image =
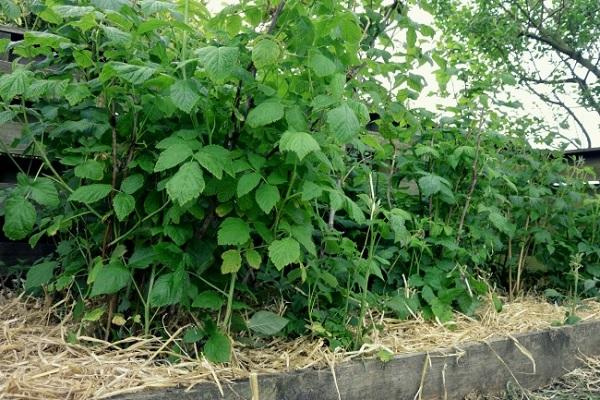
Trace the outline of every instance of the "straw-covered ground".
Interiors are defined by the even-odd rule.
[[[586,358],[582,360],[586,366],[572,371],[548,386],[534,391],[527,391],[517,387],[508,387],[508,391],[500,396],[490,396],[483,398],[479,398],[476,400],[600,400],[600,358]]]
[[[179,363],[170,363],[166,361],[174,346],[181,342],[184,329],[179,329],[168,338],[147,338],[131,337],[116,343],[110,343],[94,338],[81,335],[74,341],[68,341],[69,333],[78,332],[78,324],[64,318],[60,324],[54,314],[55,309],[46,307],[39,301],[0,292],[0,399],[100,399],[144,389],[179,385],[189,387],[206,380],[219,384],[230,379],[248,377],[252,374],[268,373],[315,367],[327,367],[353,358],[371,356],[383,350],[397,354],[451,347],[467,341],[485,341],[497,336],[538,330],[550,327],[554,322],[564,320],[566,308],[531,298],[523,298],[505,305],[502,312],[498,313],[490,306],[481,308],[477,319],[456,314],[456,324],[450,329],[431,322],[420,320],[399,321],[383,315],[371,318],[383,329],[373,332],[370,344],[355,352],[331,351],[320,338],[309,337],[293,340],[275,339],[259,348],[235,342],[232,362],[222,366],[211,365],[197,352],[180,355]],[[600,303],[588,301],[577,314],[585,320],[600,318]],[[594,368],[600,370],[598,362]]]

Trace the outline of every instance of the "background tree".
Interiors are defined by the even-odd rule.
[[[587,148],[592,146],[591,136],[600,122],[600,4],[597,0],[478,0],[467,2],[456,0],[433,0],[429,3],[440,27],[454,44],[447,47],[454,57],[470,57],[481,60],[475,73],[496,75],[500,69],[514,78],[505,77],[503,84],[519,85],[565,115],[567,119],[575,122],[584,134]],[[593,112],[597,117],[591,125],[581,118],[580,109]]]

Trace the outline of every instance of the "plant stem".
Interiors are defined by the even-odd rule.
[[[237,272],[231,273],[231,278],[228,292],[227,301],[226,311],[223,323],[226,331],[229,335],[230,329],[230,325],[232,313],[232,306],[235,287],[236,280],[237,276]]]

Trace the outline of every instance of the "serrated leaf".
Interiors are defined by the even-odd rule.
[[[224,334],[218,331],[213,333],[207,341],[204,346],[204,354],[206,358],[210,361],[214,363],[224,363],[230,361],[231,349],[231,343],[228,337]]]
[[[196,104],[200,98],[197,88],[195,84],[190,78],[186,80],[180,80],[174,83],[170,88],[170,97],[176,107],[185,112],[189,114],[193,109]]]
[[[135,208],[135,201],[134,197],[128,194],[124,193],[117,193],[113,199],[113,208],[117,217],[118,221],[123,221],[132,213]]]
[[[235,47],[221,47],[209,46],[199,49],[197,53],[205,68],[210,78],[216,81],[222,81],[232,76],[238,64],[239,50]]]
[[[319,77],[325,77],[331,75],[336,72],[336,67],[335,63],[325,56],[319,53],[314,53],[316,54],[311,55],[309,62],[309,66],[315,73]]]
[[[234,273],[238,271],[241,267],[242,261],[240,251],[231,249],[233,250],[228,250],[222,253],[221,258],[222,258],[221,273],[223,274]]]
[[[270,39],[261,39],[252,50],[252,59],[254,64],[257,68],[261,68],[277,64],[279,60],[281,52],[278,44]]]
[[[251,191],[260,183],[261,179],[261,175],[255,172],[251,172],[244,175],[238,180],[237,187],[237,198],[241,197],[247,194]]]
[[[16,70],[9,74],[5,74],[0,77],[0,95],[4,100],[8,102],[14,98],[15,96],[24,94],[27,86],[31,79],[32,73],[24,69],[21,68]]]
[[[201,169],[198,163],[194,161],[192,161],[182,165],[177,173],[167,182],[166,187],[167,192],[171,200],[182,206],[188,202],[197,198],[204,191],[205,183]]]
[[[104,315],[105,311],[106,311],[105,306],[102,306],[86,312],[82,319],[84,321],[92,322],[96,322],[100,320],[100,318]]]
[[[215,145],[209,145],[200,149],[194,156],[201,166],[207,170],[218,179],[222,179],[222,174],[226,165],[230,160],[229,151],[221,146]]]
[[[281,240],[276,240],[271,243],[268,248],[269,258],[278,270],[282,270],[286,266],[299,261],[300,257],[300,248],[298,242],[292,238],[286,238]]]
[[[255,128],[267,125],[277,121],[283,118],[284,114],[284,108],[282,104],[278,101],[274,100],[269,100],[260,104],[250,111],[247,118],[247,122],[250,127]]]
[[[504,216],[496,212],[491,212],[489,215],[489,219],[494,227],[507,235],[511,237],[515,234],[516,226],[508,221]]]
[[[159,156],[154,168],[154,172],[160,172],[178,165],[190,157],[193,153],[192,149],[187,144],[181,143],[175,143],[163,151]]]
[[[114,72],[114,76],[125,81],[135,85],[139,85],[145,82],[149,79],[156,73],[156,69],[151,67],[138,65],[134,65],[125,63],[117,62],[112,62],[104,65],[104,69],[110,69]]]
[[[310,224],[306,224],[302,225],[297,225],[292,227],[291,232],[292,236],[308,251],[311,255],[316,256],[317,253],[315,245],[312,238],[313,232],[313,226]]]
[[[219,245],[240,245],[246,243],[250,238],[250,228],[246,222],[239,218],[229,217],[221,223],[217,236]]]
[[[418,179],[419,187],[424,197],[428,197],[437,193],[441,191],[443,186],[446,181],[439,176],[432,174],[428,174]]]
[[[58,193],[54,184],[49,178],[39,177],[30,183],[30,187],[29,185],[31,199],[40,205],[48,207],[53,208],[58,206],[60,202],[59,198]]]
[[[281,151],[290,151],[295,153],[301,161],[307,154],[315,151],[319,151],[320,147],[318,143],[309,133],[303,132],[296,132],[286,131],[282,136],[279,142],[279,147]]]
[[[149,247],[137,247],[129,259],[127,263],[128,267],[137,268],[141,269],[146,268],[151,265],[154,261],[154,252],[153,248],[148,246]]]
[[[82,203],[89,204],[96,202],[103,199],[108,196],[112,189],[110,185],[106,184],[92,184],[90,185],[80,186],[69,196],[68,200]]]
[[[246,261],[251,268],[255,269],[259,269],[262,263],[262,258],[259,252],[253,249],[250,249],[245,252],[245,257]]]
[[[313,199],[318,198],[323,193],[323,189],[322,186],[318,185],[311,181],[306,181],[303,183],[302,190],[302,198],[301,196],[302,201],[309,201]]]
[[[152,289],[152,292],[150,296],[150,303],[152,306],[159,307],[178,303],[181,299],[183,290],[185,274],[180,270],[174,272],[161,275],[156,281]]]
[[[201,293],[195,298],[192,304],[192,307],[213,310],[218,310],[222,307],[225,302],[225,300],[222,295],[213,290],[209,290]]]
[[[270,336],[274,335],[278,333],[287,325],[289,321],[287,319],[269,311],[258,311],[252,316],[247,325],[249,329],[261,335]]]
[[[112,263],[100,269],[94,281],[90,295],[92,297],[104,294],[110,294],[115,293],[128,285],[130,278],[130,273],[126,268],[119,263]]]
[[[144,181],[144,176],[141,174],[135,174],[129,176],[122,181],[121,186],[121,191],[127,194],[132,194],[139,190],[139,189],[143,187]]]
[[[133,42],[131,34],[123,31],[117,28],[110,26],[102,26],[102,29],[106,37],[112,45],[119,47],[121,46],[126,48],[130,46]]]
[[[104,165],[102,162],[95,160],[91,159],[85,161],[74,168],[74,173],[76,177],[94,180],[101,180],[104,175]]]
[[[345,143],[352,139],[360,130],[360,124],[356,115],[352,109],[346,104],[342,104],[342,105],[332,110],[327,113],[327,122],[331,130],[340,142]]]
[[[48,262],[44,262],[40,264],[35,265],[30,268],[27,273],[24,288],[25,286],[25,290],[29,290],[45,285],[52,279],[55,268],[59,265],[56,262],[50,261]]]
[[[98,8],[104,10],[120,11],[121,8],[130,4],[129,1],[125,0],[92,0],[91,3]]]
[[[263,211],[267,214],[270,213],[273,208],[277,203],[280,199],[280,195],[279,191],[276,186],[270,185],[271,184],[262,183],[255,193],[255,198],[257,203],[261,209]]]
[[[11,0],[0,0],[0,8],[5,16],[10,20],[14,20],[18,19],[21,15],[21,9],[18,5],[18,4]]]

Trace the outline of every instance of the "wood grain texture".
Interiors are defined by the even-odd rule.
[[[17,122],[8,122],[0,125],[0,139],[9,150],[11,154],[22,154],[27,146],[25,145],[20,145],[16,147],[11,147],[14,140],[21,137],[22,133],[23,125]],[[4,146],[0,146],[0,153],[4,153]]]
[[[459,400],[471,393],[496,393],[506,388],[507,383],[516,380],[525,388],[537,388],[579,366],[581,355],[600,355],[600,321],[592,321],[573,326],[560,327],[534,333],[515,335],[514,338],[497,339],[484,343],[469,343],[457,348],[433,352],[397,356],[386,364],[373,359],[346,363],[335,367],[339,397],[331,370],[307,370],[271,375],[259,376],[259,400],[336,400],[340,398],[344,400],[414,400],[421,388],[421,399],[438,399]],[[251,399],[252,395],[248,379],[223,383],[224,397],[214,383],[201,383],[189,391],[177,388],[151,391],[115,397],[112,400],[168,400]]]

